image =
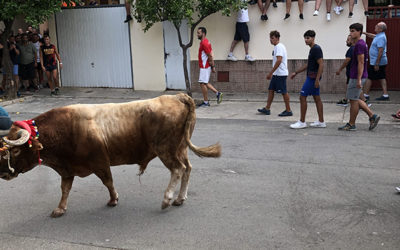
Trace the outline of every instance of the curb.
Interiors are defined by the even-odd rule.
[[[3,106],[5,106],[13,104],[20,102],[24,102],[25,100],[29,100],[33,99],[33,96],[23,96],[25,97],[21,97],[16,99],[4,101],[0,101],[0,105]]]

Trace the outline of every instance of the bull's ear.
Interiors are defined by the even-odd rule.
[[[36,151],[44,149],[43,148],[43,146],[38,140],[34,139],[32,141],[32,150]]]

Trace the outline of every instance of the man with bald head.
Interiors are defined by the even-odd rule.
[[[367,37],[373,38],[369,51],[369,55],[368,78],[364,90],[364,95],[369,101],[369,94],[372,83],[372,80],[378,80],[382,87],[383,91],[383,95],[375,100],[382,101],[389,101],[389,96],[387,91],[386,74],[386,68],[388,61],[386,53],[387,49],[387,39],[385,33],[387,27],[384,22],[379,22],[375,27],[375,34],[364,32]]]

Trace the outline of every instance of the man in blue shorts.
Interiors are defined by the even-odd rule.
[[[289,100],[289,96],[287,92],[286,84],[286,80],[288,75],[287,62],[287,52],[285,47],[280,41],[280,33],[276,30],[270,32],[270,44],[274,45],[273,56],[273,67],[271,71],[267,76],[267,78],[270,82],[267,103],[266,107],[259,109],[257,111],[266,115],[270,115],[270,109],[274,96],[275,91],[282,94],[285,104],[286,108],[279,116],[292,116],[293,114],[290,108]]]
[[[323,117],[323,105],[320,96],[320,82],[323,70],[323,53],[321,47],[315,43],[315,31],[309,30],[304,33],[304,38],[306,45],[310,47],[307,64],[303,65],[302,67],[290,75],[292,80],[297,74],[307,70],[307,77],[305,83],[304,83],[300,93],[300,120],[295,123],[290,125],[291,128],[296,129],[301,129],[307,127],[307,122],[306,124],[305,119],[307,108],[307,96],[312,95],[314,99],[316,106],[318,114],[318,120],[310,124],[311,127],[321,128],[325,128],[326,124]]]

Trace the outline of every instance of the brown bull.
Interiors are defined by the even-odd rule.
[[[109,206],[115,206],[118,202],[118,195],[113,185],[113,180],[110,167],[123,164],[137,164],[141,167],[138,174],[142,174],[151,160],[158,156],[171,173],[171,179],[165,192],[162,204],[162,210],[169,206],[177,184],[181,179],[181,185],[179,194],[172,204],[179,206],[187,199],[188,184],[191,170],[191,165],[188,158],[187,151],[188,146],[195,154],[201,157],[219,157],[222,149],[218,143],[208,147],[200,148],[192,144],[190,140],[196,121],[194,101],[184,93],[173,96],[161,96],[153,99],[119,104],[81,105],[74,105],[53,109],[34,118],[37,127],[38,137],[15,124],[11,128],[9,134],[3,138],[5,146],[1,150],[0,177],[7,180],[17,177],[21,173],[27,172],[39,164],[39,154],[43,164],[52,168],[62,177],[61,183],[62,195],[59,205],[52,213],[53,217],[62,216],[67,210],[67,199],[75,176],[85,177],[93,173],[100,178],[109,191],[110,195]]]

